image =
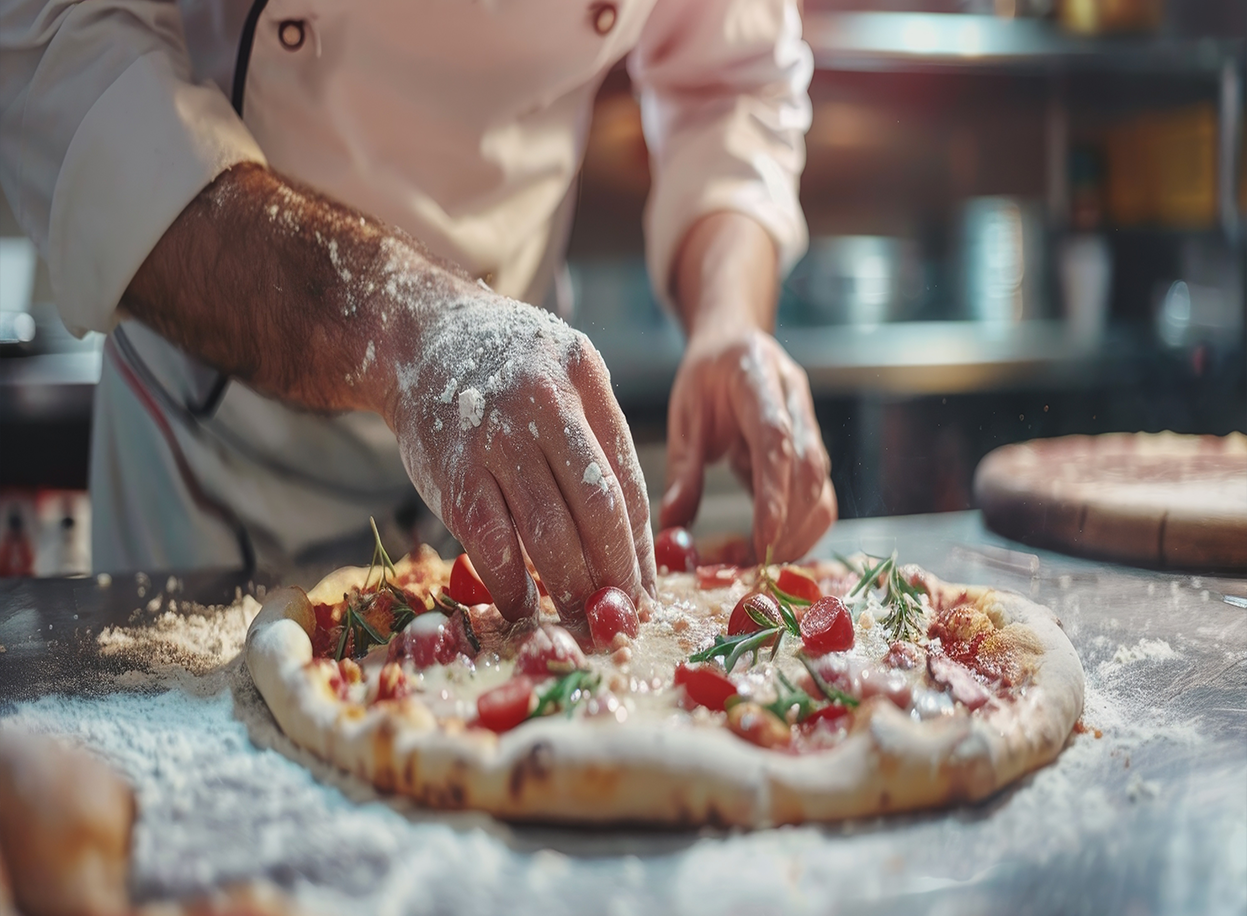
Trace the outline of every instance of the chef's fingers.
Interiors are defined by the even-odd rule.
[[[811,503],[801,503],[800,523],[790,527],[781,540],[781,546],[776,549],[774,558],[778,561],[791,561],[806,556],[835,520],[837,516],[837,503],[830,476],[823,481],[817,498]],[[790,511],[790,519],[795,515]]]
[[[705,445],[705,425],[708,420],[706,415],[713,407],[705,402],[705,396],[692,379],[686,380],[681,376],[674,385],[668,413],[665,483],[660,509],[660,525],[663,529],[690,524],[695,517],[702,495],[704,485]]]
[[[784,355],[779,354],[779,371],[788,416],[791,422],[793,459],[788,511],[774,546],[774,560],[781,561],[799,559],[834,520],[834,491],[829,487],[830,461],[820,434],[808,381],[804,371]]]
[[[595,587],[614,586],[626,592],[634,603],[640,602],[645,591],[623,491],[611,464],[588,422],[582,399],[598,406],[607,399],[613,400],[605,367],[588,340],[581,335],[580,350],[568,367],[574,386],[579,381],[579,393],[561,393],[557,398],[557,410],[539,409],[538,440],[574,521],[585,560]],[[586,372],[598,380],[592,383],[586,381]],[[576,596],[582,604],[588,594]],[[593,364],[588,370],[584,363]]]
[[[754,506],[754,545],[759,557],[765,557],[767,548],[775,545],[784,527],[789,508],[794,456],[791,419],[788,412],[775,354],[765,342],[756,338],[750,342],[731,383],[731,396],[736,419],[750,452]]]
[[[614,397],[584,400],[585,416],[599,444],[603,450],[619,484],[637,558],[642,587],[653,598],[656,594],[656,565],[650,519],[649,499],[646,484],[626,420]],[[585,384],[601,383],[601,378],[584,379]],[[577,381],[585,362],[572,378]],[[590,368],[589,372],[592,377],[597,374],[597,370]]]
[[[538,590],[526,568],[509,507],[495,478],[483,467],[479,467],[463,496],[464,507],[455,506],[445,519],[449,529],[465,548],[482,582],[488,590],[503,617],[513,622],[535,615],[538,610]]]
[[[491,469],[500,487],[516,529],[561,617],[570,619],[582,616],[584,598],[594,591],[594,584],[585,561],[576,525],[543,453],[535,445],[521,448],[509,447],[505,440],[499,439],[490,454],[497,456]]]

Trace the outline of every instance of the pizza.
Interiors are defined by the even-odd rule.
[[[1050,611],[1015,594],[947,583],[894,557],[859,556],[789,565],[700,564],[691,537],[677,528],[657,536],[658,599],[638,610],[619,589],[602,589],[586,602],[587,629],[576,639],[544,596],[540,616],[514,625],[503,619],[465,554],[449,562],[425,547],[393,564],[378,541],[371,566],[336,570],[309,592],[290,587],[270,593],[248,632],[244,657],[252,678],[280,727],[297,745],[388,792],[403,793],[432,808],[481,810],[505,819],[590,824],[763,826],[826,821],[958,804],[982,799],[1058,755],[1082,710],[1083,672],[1076,653]]]
[[[1161,567],[1247,570],[1247,437],[1240,432],[1222,436],[1181,435],[1169,432],[1058,437],[1003,446],[987,455],[976,470],[974,492],[988,527],[1017,540],[1076,553]]]

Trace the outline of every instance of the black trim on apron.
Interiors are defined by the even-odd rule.
[[[243,113],[246,79],[256,31],[260,17],[266,7],[268,0],[255,0],[248,13],[240,37],[231,90],[231,105],[241,119]],[[212,417],[218,409],[230,382],[230,378],[224,373],[219,373],[204,400],[200,404],[189,403],[185,405],[191,416],[196,419]]]

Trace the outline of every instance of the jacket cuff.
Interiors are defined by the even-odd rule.
[[[69,330],[79,336],[90,330],[108,332],[116,323],[117,304],[140,265],[184,208],[220,173],[241,162],[267,163],[262,152],[223,94],[213,86],[195,86],[178,75],[164,52],[153,52],[135,60],[95,102],[74,134],[56,181],[50,214],[48,260],[53,290],[61,316]]]

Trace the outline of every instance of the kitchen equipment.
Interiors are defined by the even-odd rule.
[[[991,196],[970,199],[964,204],[961,220],[961,285],[963,306],[968,317],[981,321],[998,323],[1043,317],[1043,226],[1038,203],[1013,197]]]
[[[917,242],[904,238],[865,235],[819,237],[811,240],[809,251],[790,277],[787,285],[804,306],[812,322],[819,324],[848,324],[868,327],[909,317],[919,306],[924,290],[922,267]]]

